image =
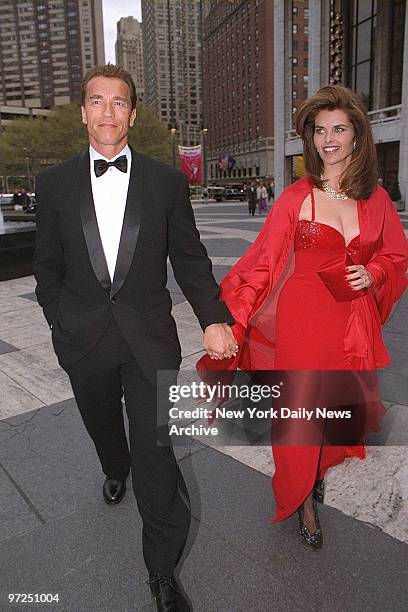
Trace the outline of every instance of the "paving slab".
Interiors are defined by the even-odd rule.
[[[27,412],[44,405],[42,401],[23,386],[18,383],[15,379],[8,376],[2,369],[1,358],[0,359],[0,419],[4,419],[20,413]]]
[[[321,551],[311,551],[300,544],[296,516],[276,525],[269,522],[273,512],[273,503],[269,478],[258,473],[215,451],[209,448],[206,453],[198,453],[192,457],[193,471],[198,474],[202,493],[199,499],[199,507],[196,511],[204,524],[210,525],[232,545],[244,551],[249,558],[254,559],[274,577],[279,577],[282,584],[286,584],[287,592],[295,591],[302,594],[306,606],[312,604],[308,609],[346,610],[359,609],[383,609],[402,610],[408,601],[404,590],[401,586],[408,577],[408,545],[395,540],[373,527],[326,506],[318,506],[325,538],[324,546]]]
[[[0,340],[0,354],[4,354],[16,351],[20,350],[15,346],[10,344],[2,340]]]
[[[25,349],[2,355],[0,355],[0,371],[4,373],[11,379],[45,404],[49,404],[72,397],[72,392],[67,374],[57,365],[51,367],[49,363],[45,363],[39,360],[36,351],[36,347],[32,346]]]
[[[229,255],[232,251],[236,256],[240,256],[245,253],[250,245],[247,241],[240,238],[227,238],[226,239],[224,235],[221,240],[217,240],[207,239],[203,241],[206,247],[209,256],[220,256]]]
[[[23,294],[18,297],[29,300],[34,302],[37,303],[37,298],[35,292],[28,292],[30,293]]]

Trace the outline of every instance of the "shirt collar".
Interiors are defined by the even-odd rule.
[[[130,164],[131,156],[131,152],[128,144],[126,144],[124,148],[116,155],[110,160],[103,155],[98,152],[89,144],[89,151],[90,157],[91,167],[93,166],[93,162],[97,159],[103,159],[107,161],[115,161],[119,156],[126,155],[128,162],[128,169]]]

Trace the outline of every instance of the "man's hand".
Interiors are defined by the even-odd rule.
[[[217,324],[212,324],[206,327],[203,340],[203,345],[205,350],[211,359],[218,359],[218,360],[226,358],[235,357],[239,349],[238,345],[230,326],[224,323],[215,323]]]

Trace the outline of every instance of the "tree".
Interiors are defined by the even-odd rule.
[[[171,163],[172,155],[172,150],[171,137],[165,123],[158,118],[153,108],[149,106],[143,106],[140,102],[137,105],[137,116],[135,124],[129,133],[129,142],[136,150],[142,153],[165,163]]]
[[[46,118],[22,118],[14,120],[7,125],[0,139],[0,173],[11,175],[27,175],[27,161],[31,174],[36,174],[46,167],[74,155],[86,145],[87,139],[86,129],[81,122],[79,105],[71,104],[55,108]]]
[[[79,105],[73,104],[54,108],[47,118],[26,118],[16,119],[6,126],[0,137],[0,174],[17,176],[26,175],[28,166],[32,175],[36,174],[46,167],[68,158],[80,152],[88,143],[86,127],[82,124]],[[171,139],[165,124],[158,118],[152,108],[138,104],[136,125],[129,132],[129,142],[136,150],[166,163],[171,161]]]

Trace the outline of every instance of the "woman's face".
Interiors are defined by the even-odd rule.
[[[355,133],[354,128],[347,115],[343,110],[337,109],[335,110],[322,110],[316,115],[313,140],[317,150],[325,166],[332,166],[338,164],[342,167],[347,165],[351,160],[351,156],[353,152],[353,145],[355,141]]]

